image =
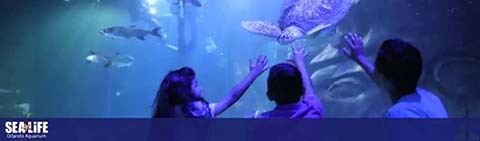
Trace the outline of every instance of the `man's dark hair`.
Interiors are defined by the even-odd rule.
[[[375,61],[375,67],[376,71],[384,76],[386,80],[390,82],[393,85],[395,93],[400,97],[407,94],[415,92],[417,85],[422,73],[422,59],[421,54],[419,50],[409,43],[399,39],[391,39],[385,41],[380,48],[378,52],[377,57]]]
[[[298,69],[294,66],[290,64],[286,63],[281,63],[274,66],[270,69],[268,80],[268,90],[267,94],[270,100],[276,101],[277,105],[289,104],[299,102],[305,91],[302,81],[301,75]]]

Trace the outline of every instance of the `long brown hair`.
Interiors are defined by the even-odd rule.
[[[191,103],[195,101],[201,101],[207,103],[202,97],[197,97],[193,94],[192,89],[192,84],[195,79],[195,73],[192,68],[187,67],[183,67],[178,70],[170,71],[165,77],[161,84],[154,102],[154,106],[155,108],[153,114],[153,118],[171,118],[175,117],[174,110],[175,106],[181,106],[182,111],[184,112],[186,116],[191,116],[189,109],[191,107]]]

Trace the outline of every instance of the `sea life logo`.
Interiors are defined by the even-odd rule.
[[[10,139],[42,139],[47,138],[48,130],[48,122],[46,121],[6,121],[5,124],[5,133],[7,138]]]

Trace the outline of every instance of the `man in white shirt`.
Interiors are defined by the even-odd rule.
[[[364,45],[361,37],[354,33],[349,33],[345,37],[349,45],[349,48],[343,48],[343,52],[349,57],[360,65],[373,80],[388,91],[391,99],[394,104],[387,112],[386,117],[391,118],[448,118],[447,112],[439,98],[434,94],[425,90],[416,87],[422,73],[422,59],[420,51],[409,43],[399,39],[386,40],[381,46],[377,54],[377,57],[374,64],[370,63],[364,53]]]

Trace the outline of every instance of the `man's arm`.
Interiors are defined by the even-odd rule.
[[[346,55],[362,67],[363,69],[369,76],[372,80],[376,80],[374,75],[375,73],[375,68],[373,64],[369,62],[367,58],[364,53],[364,44],[361,38],[361,37],[354,33],[350,33],[345,36],[345,38],[346,40],[349,45],[348,47],[344,48],[343,49],[344,54]]]

